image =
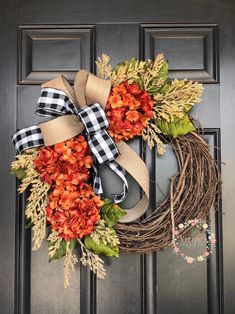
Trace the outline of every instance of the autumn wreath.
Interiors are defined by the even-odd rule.
[[[212,206],[218,201],[220,189],[220,176],[215,160],[211,157],[208,146],[197,133],[193,119],[188,115],[194,104],[199,103],[203,88],[200,83],[184,80],[168,80],[168,64],[160,53],[154,61],[142,61],[135,59],[124,61],[112,68],[107,55],[104,54],[96,61],[99,78],[83,70],[79,71],[72,88],[63,76],[42,85],[42,90],[36,110],[37,115],[56,118],[18,131],[11,137],[18,153],[11,166],[12,171],[20,181],[18,192],[22,193],[29,187],[30,191],[25,210],[26,217],[33,230],[33,250],[39,249],[43,240],[47,237],[50,260],[64,257],[64,277],[65,287],[69,284],[70,271],[79,260],[74,252],[76,245],[81,247],[81,262],[89,267],[100,279],[105,276],[104,262],[99,255],[119,256],[119,249],[127,252],[146,253],[160,250],[172,245],[176,253],[179,238],[191,229],[199,226],[195,221],[202,223],[207,217]],[[156,148],[159,154],[164,155],[166,143],[170,144],[174,150],[178,161],[179,171],[170,181],[169,197],[147,216],[149,201],[149,173],[143,161],[125,142],[137,136],[141,137],[151,149]],[[99,175],[100,164],[105,164],[119,177],[123,184],[122,191],[114,195],[112,200],[103,197],[102,179]],[[124,210],[119,205],[128,195],[127,172],[134,178],[143,190],[143,197],[133,208]],[[190,261],[202,261],[208,254],[199,258],[191,258]],[[189,257],[182,252],[181,256],[188,261]],[[188,228],[180,228],[181,224]],[[210,232],[207,225],[206,232]]]

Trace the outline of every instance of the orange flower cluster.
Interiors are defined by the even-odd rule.
[[[130,85],[127,81],[114,87],[111,91],[106,108],[106,114],[109,120],[110,125],[109,130],[110,135],[117,141],[126,140],[133,138],[135,136],[140,136],[144,128],[146,128],[149,120],[153,115],[152,109],[153,107],[153,102],[151,98],[147,92],[140,89],[136,83]]]
[[[81,238],[92,233],[95,228],[95,224],[100,218],[99,212],[103,202],[100,197],[95,195],[91,186],[87,182],[89,178],[89,170],[93,162],[87,142],[82,135],[50,147],[45,147],[41,149],[39,154],[34,163],[37,170],[45,181],[52,185],[52,191],[49,197],[49,203],[46,210],[47,214],[47,220],[51,225],[52,230],[57,231],[67,241],[73,238]]]

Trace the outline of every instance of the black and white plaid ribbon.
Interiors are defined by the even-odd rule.
[[[35,147],[43,146],[44,145],[44,141],[42,135],[40,127],[36,125],[32,126],[30,126],[26,128],[20,130],[15,133],[12,137],[12,141],[16,149],[17,153],[17,154],[21,154],[24,150]]]
[[[125,170],[114,161],[119,156],[119,152],[114,142],[107,132],[109,124],[104,111],[102,107],[97,103],[90,106],[85,106],[79,111],[63,91],[58,90],[51,88],[42,89],[41,95],[38,101],[38,105],[36,111],[37,115],[49,117],[55,117],[63,115],[74,114],[79,116],[85,126],[88,142],[95,159],[93,167],[95,175],[94,178],[94,183],[93,187],[96,194],[102,194],[103,192],[101,181],[98,171],[97,161],[100,164],[107,162],[108,166],[120,177],[123,183],[123,191],[119,194],[114,196],[114,201],[117,203],[122,202],[126,197],[128,190],[128,183],[127,183]],[[15,133],[12,138],[13,143],[15,146],[18,154],[20,154],[27,149],[44,145],[43,138],[39,126],[35,125],[20,130]]]

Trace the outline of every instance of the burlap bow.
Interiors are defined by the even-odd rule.
[[[84,70],[78,71],[74,84],[74,89],[72,88],[63,76],[57,78],[42,85],[42,88],[52,88],[64,92],[77,108],[78,109],[97,103],[101,105],[105,109],[111,86],[111,82],[106,80],[101,79]],[[123,142],[116,142],[120,155],[115,160],[115,162],[128,172],[138,183],[141,187],[143,191],[143,195],[140,201],[133,207],[127,210],[127,214],[119,221],[125,223],[134,221],[143,215],[148,208],[149,200],[149,174],[146,165],[142,160],[128,145]],[[50,146],[76,136],[84,130],[84,126],[76,114],[71,114],[58,117],[52,120],[39,124],[38,126],[41,132],[43,140],[45,146]],[[40,137],[38,146],[42,145],[42,141]]]

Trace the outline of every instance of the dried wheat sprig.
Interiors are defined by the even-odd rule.
[[[28,149],[25,153],[16,156],[16,160],[11,163],[11,168],[16,170],[20,168],[27,168],[34,160],[37,156],[39,152],[40,151],[36,148],[31,148],[33,149]]]
[[[134,63],[126,64],[124,63],[119,65],[114,71],[112,71],[110,78],[112,85],[115,86],[120,84],[125,81],[128,81],[130,84],[139,79],[142,73],[144,73],[144,69],[146,62],[142,61],[138,61],[136,60],[132,62]]]
[[[159,155],[163,155],[165,153],[165,149],[164,145],[159,136],[160,133],[161,135],[161,131],[157,126],[154,120],[150,120],[146,128],[144,129],[142,133],[142,137],[148,144],[151,150],[156,144],[157,148],[157,151]]]
[[[61,242],[63,239],[63,238],[59,236],[59,232],[56,231],[52,231],[49,235],[47,239],[50,244],[48,247],[48,254],[50,258],[54,258],[53,257],[56,253],[57,250],[59,250],[61,243]]]
[[[154,87],[161,88],[165,82],[165,80],[159,77],[158,79],[158,77],[160,74],[160,72],[165,61],[164,56],[163,54],[158,54],[155,59],[154,61],[150,60],[147,61],[145,65],[145,71],[143,71],[141,78],[141,79],[143,83],[143,89],[147,91]]]
[[[125,81],[128,81],[130,85],[135,81],[140,81],[143,89],[147,91],[154,87],[160,88],[164,85],[165,80],[160,77],[158,78],[163,65],[165,61],[163,54],[158,54],[154,61],[150,60],[144,61],[134,59],[125,61],[119,64],[113,70],[109,63],[111,58],[105,54],[101,54],[103,55],[97,59],[96,63],[98,71],[98,76],[103,79],[109,79],[113,86],[119,85]]]
[[[189,107],[193,106],[201,100],[201,96],[203,89],[202,83],[194,82],[185,80],[181,80],[175,79],[170,83],[168,90],[164,93],[158,93],[154,95],[154,99],[156,102],[154,109],[157,115],[157,118],[163,118],[169,122],[173,121],[175,117],[182,119]]]
[[[26,218],[32,222],[33,226],[32,228],[33,234],[32,242],[33,242],[32,250],[37,250],[40,248],[42,241],[46,236],[46,207],[48,203],[48,193],[50,188],[49,184],[41,180],[40,175],[36,170],[34,165],[34,161],[39,154],[39,150],[37,148],[33,149],[29,149],[23,154],[17,156],[15,161],[13,161],[11,165],[13,171],[21,168],[25,169],[26,175],[22,180],[20,185],[18,189],[19,193],[23,193],[29,185],[31,185],[30,194],[27,200],[27,203],[25,211]]]
[[[103,279],[105,278],[106,272],[103,265],[104,263],[104,261],[96,254],[95,254],[86,248],[82,241],[79,238],[78,241],[79,242],[81,246],[81,250],[82,256],[80,260],[83,265],[89,267],[91,271],[98,275],[97,276],[97,277]]]
[[[75,266],[78,261],[78,260],[75,254],[73,254],[73,250],[70,246],[70,242],[68,241],[66,244],[66,254],[64,258],[64,287],[66,288],[68,287],[70,283],[69,283],[71,276],[71,272],[74,271]]]
[[[12,170],[25,169],[26,175],[21,182],[21,183],[18,189],[19,193],[23,193],[27,188],[33,181],[33,180],[39,176],[39,173],[35,170],[34,165],[34,161],[38,155],[39,151],[36,147],[35,149],[30,149],[25,152],[25,153],[16,156],[16,160],[11,163],[11,168]]]
[[[33,240],[32,238],[33,245],[32,250],[37,250],[40,248],[42,241],[46,236],[46,209],[48,202],[48,194],[50,187],[48,183],[41,180],[39,176],[31,182],[32,185],[30,190],[30,194],[27,200],[27,204],[25,212],[26,217],[31,221],[33,225],[32,229],[33,233]]]
[[[100,240],[106,245],[110,245],[112,247],[117,247],[115,246],[119,245],[119,240],[114,229],[112,229],[106,226],[105,221],[102,219],[101,219],[96,227],[95,231],[92,232],[90,236],[97,244],[98,242],[99,244]]]
[[[110,57],[107,55],[103,53],[101,57],[98,57],[97,61],[95,62],[97,66],[98,72],[98,76],[103,79],[109,79],[111,75],[112,67],[109,63],[110,61]]]

